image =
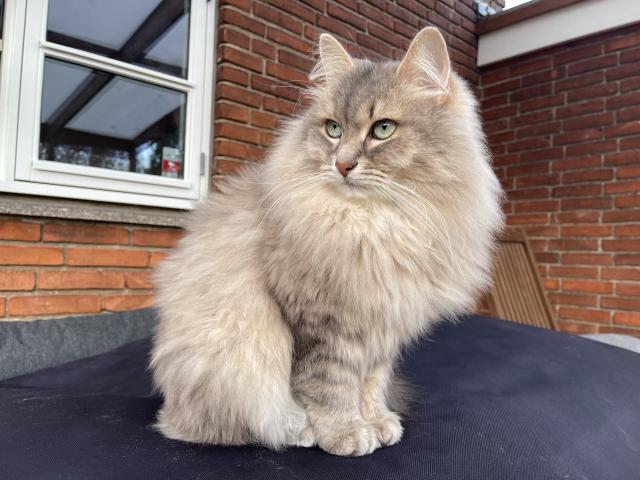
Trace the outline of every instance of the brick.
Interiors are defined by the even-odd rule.
[[[33,290],[35,285],[35,273],[28,271],[0,270],[0,291],[26,291]]]
[[[149,253],[142,250],[131,250],[107,248],[68,248],[67,253],[66,264],[73,266],[112,266],[135,267],[146,267],[149,263]]]
[[[578,308],[560,307],[558,310],[558,314],[560,318],[567,319],[581,320],[583,321],[599,323],[609,323],[611,315],[609,312],[585,309],[583,308]]]
[[[635,297],[640,298],[640,283],[617,283],[615,290],[616,295],[621,296],[631,296]]]
[[[620,150],[632,150],[636,151],[640,150],[640,136],[636,137],[626,138],[620,140],[619,146]]]
[[[605,193],[609,194],[614,193],[634,193],[640,191],[640,181],[633,181],[629,182],[620,182],[610,183],[605,185]]]
[[[528,227],[524,229],[526,234],[530,237],[557,237],[559,234],[559,228],[556,226],[537,226],[535,227]]]
[[[610,209],[613,204],[613,200],[609,197],[596,197],[592,198],[562,199],[561,210],[565,211],[570,210],[597,210]]]
[[[520,160],[523,162],[532,161],[551,160],[563,157],[562,156],[562,148],[550,148],[538,150],[528,151],[520,153]]]
[[[640,254],[617,254],[615,257],[615,263],[617,266],[636,265],[640,265]],[[638,251],[638,242],[634,241],[631,246],[630,251]]]
[[[603,297],[601,300],[601,307],[604,308],[626,310],[631,310],[636,312],[640,311],[640,298],[629,298],[607,297]]]
[[[386,9],[389,14],[395,17],[400,20],[405,22],[417,28],[420,23],[418,17],[410,12],[390,2],[386,2]]]
[[[577,323],[565,321],[557,321],[558,329],[563,332],[576,335],[598,333],[598,325],[589,324],[583,323]]]
[[[520,110],[522,113],[526,113],[550,107],[557,106],[565,104],[565,95],[563,94],[556,95],[550,96],[538,97],[534,94],[531,100],[522,101],[520,104]],[[531,98],[531,96],[526,96],[522,98]],[[513,102],[515,101],[512,97],[511,100]]]
[[[525,225],[546,224],[548,221],[548,214],[524,214],[522,215],[512,215],[507,218],[507,225]]]
[[[640,151],[632,151],[628,152],[623,152],[616,154],[609,154],[604,157],[604,165],[617,165],[636,164],[636,163],[640,164]]]
[[[637,120],[640,120],[640,107],[630,107],[632,108],[627,108],[616,113],[616,121],[620,123],[621,122],[629,122]]]
[[[362,31],[366,30],[366,21],[355,13],[340,6],[333,3],[327,3],[327,12],[330,16],[338,19],[345,23],[350,25]]]
[[[517,128],[521,126],[527,125],[531,125],[551,120],[553,116],[552,110],[548,109],[549,110],[543,110],[532,113],[520,115],[511,119],[510,124],[511,128]]]
[[[620,50],[635,46],[640,44],[640,33],[635,35],[626,35],[621,37],[615,38],[604,43],[604,51],[608,52],[616,50]]]
[[[153,289],[153,284],[149,272],[131,272],[126,274],[126,287],[132,289]]]
[[[38,241],[40,238],[40,224],[36,223],[18,222],[16,221],[0,220],[0,240],[31,241]]]
[[[604,251],[627,252],[635,252],[640,251],[640,240],[618,239],[613,240],[603,240],[602,244],[602,248]]]
[[[314,62],[308,58],[290,52],[285,50],[280,50],[278,53],[278,61],[286,65],[308,72],[313,68]]]
[[[590,170],[575,172],[562,173],[562,182],[566,184],[603,181],[612,180],[614,176],[613,169],[597,169],[593,170]]]
[[[149,266],[151,267],[155,267],[160,263],[166,258],[168,254],[165,252],[152,252],[150,253],[149,262]]]
[[[557,133],[561,131],[561,122],[553,122],[549,123],[541,124],[520,128],[516,130],[516,135],[518,139],[522,138],[526,138],[532,136],[544,135],[553,133]]]
[[[609,254],[598,254],[576,253],[564,253],[561,257],[561,263],[569,265],[602,265],[609,266],[613,265],[613,257]]]
[[[606,222],[616,223],[629,222],[636,222],[640,221],[640,211],[632,210],[626,210],[622,211],[603,212],[603,221]]]
[[[634,63],[629,63],[613,68],[607,70],[606,75],[606,79],[609,83],[623,78],[639,76],[640,72],[640,62],[632,62]]]
[[[227,64],[218,66],[217,72],[217,81],[226,81],[244,86],[247,86],[249,82],[249,74],[246,72],[232,67]]]
[[[359,3],[357,7],[359,13],[368,18],[388,28],[393,28],[394,22],[392,17],[386,13],[366,3]]]
[[[589,196],[600,195],[602,191],[602,185],[580,185],[578,186],[567,186],[557,187],[553,188],[552,193],[552,197],[574,197]]]
[[[616,175],[618,179],[623,179],[636,178],[640,177],[640,166],[630,166],[626,167],[621,167],[617,169],[617,175]]]
[[[483,87],[497,83],[505,80],[509,78],[510,76],[508,67],[494,68],[496,67],[490,67],[490,69],[482,72],[481,79]],[[483,91],[484,94],[484,88]]]
[[[640,193],[635,195],[630,195],[618,197],[615,200],[615,207],[620,209],[631,208],[635,208],[640,207]]]
[[[572,237],[607,237],[611,236],[612,232],[612,226],[608,225],[584,225],[580,226],[563,226],[561,231],[563,236]]]
[[[264,128],[275,129],[278,123],[278,116],[265,112],[251,111],[251,124],[260,127]]]
[[[555,82],[554,90],[556,93],[568,90],[572,90],[577,88],[600,83],[604,81],[604,72],[602,71],[589,72],[591,73],[571,77],[566,79]]]
[[[484,121],[491,121],[493,120],[511,116],[517,113],[518,109],[517,105],[508,105],[506,106],[492,109],[483,113],[482,116]]]
[[[622,95],[620,95],[613,97],[606,99],[606,106],[607,110],[612,109],[626,108],[627,107],[640,104],[640,92],[633,92]]]
[[[590,101],[572,104],[562,108],[557,108],[555,112],[555,117],[558,119],[580,116],[585,114],[604,111],[605,107],[605,99],[596,99]]]
[[[585,279],[588,278],[598,278],[598,267],[558,267],[552,266],[549,271],[549,274],[556,277],[577,278]]]
[[[568,75],[571,76],[576,74],[599,69],[603,69],[615,65],[617,62],[617,55],[607,55],[600,57],[586,60],[576,63],[569,65],[568,70]]]
[[[602,161],[600,156],[591,156],[589,157],[584,157],[568,159],[563,159],[557,160],[552,163],[551,167],[553,171],[564,171],[579,170],[592,167],[598,167],[602,165]]]
[[[138,246],[165,247],[174,247],[182,237],[183,233],[181,229],[161,229],[151,230],[135,229],[132,233],[132,237],[131,244]]]
[[[4,298],[0,297],[0,317],[4,317],[4,316],[6,312],[6,298]]]
[[[254,33],[260,36],[264,36],[265,30],[266,29],[265,24],[255,19],[250,18],[242,13],[228,8],[220,8],[219,19],[220,25],[227,23]]]
[[[540,84],[531,87],[525,88],[521,88],[517,91],[510,93],[509,98],[512,103],[519,102],[530,98],[537,97],[544,97],[552,94],[552,88],[551,84]],[[564,95],[560,95],[561,98],[564,99]]]
[[[313,9],[307,7],[300,2],[292,2],[289,0],[270,0],[270,4],[275,6],[293,15],[298,18],[302,19],[310,23],[314,23],[315,19],[316,13]]]
[[[268,43],[258,39],[251,39],[251,51],[261,57],[273,60],[276,58],[276,48],[272,43]]]
[[[236,86],[225,84],[218,84],[216,88],[216,99],[225,99],[235,101],[242,104],[257,107],[261,106],[261,96],[253,92]]]
[[[521,84],[521,79],[513,79],[497,84],[493,85],[484,89],[483,94],[487,97],[508,92],[514,91],[520,88]]]
[[[226,61],[231,63],[260,73],[263,69],[263,60],[258,56],[245,51],[239,50],[228,45],[223,45],[218,48],[218,61]]]
[[[537,85],[537,84],[549,82],[561,79],[565,77],[566,71],[566,67],[560,67],[554,69],[532,74],[522,78],[522,85],[525,86]]]
[[[567,102],[575,102],[593,98],[605,97],[616,94],[618,89],[617,85],[614,83],[608,83],[604,84],[592,85],[586,87],[578,88],[567,91]]]
[[[516,186],[517,188],[543,185],[548,186],[557,185],[560,181],[560,175],[556,173],[540,175],[533,175],[524,177],[520,177],[516,179]]]
[[[599,127],[613,123],[614,115],[610,112],[605,112],[603,113],[593,114],[565,120],[563,125],[565,130],[574,130],[583,129],[591,127]]]
[[[615,227],[615,235],[618,237],[640,237],[640,224],[634,224],[632,225],[619,225]]]
[[[507,149],[509,153],[518,152],[526,150],[539,149],[546,148],[550,146],[550,142],[549,138],[541,137],[534,137],[517,141],[509,144]]]
[[[626,123],[615,125],[610,126],[605,129],[605,137],[627,136],[626,135],[640,134],[640,121],[634,121]]]
[[[536,174],[549,173],[549,169],[550,165],[547,163],[543,163],[540,162],[536,163],[521,164],[516,166],[508,167],[506,171],[506,175],[510,177],[525,175],[531,175]]]
[[[115,312],[132,310],[146,308],[153,306],[153,295],[115,295],[113,296],[107,296],[103,297],[102,308],[107,311],[113,311]]]
[[[304,54],[309,55],[313,49],[314,45],[310,42],[308,42],[298,37],[284,31],[275,28],[269,27],[267,34],[268,39],[277,44],[291,48]]]
[[[616,324],[634,326],[640,326],[640,313],[636,312],[616,312],[614,315],[614,323]]]
[[[589,211],[579,210],[577,211],[566,212],[558,213],[554,214],[554,221],[561,223],[572,224],[585,224],[598,223],[600,216],[600,212],[596,211]]]
[[[529,73],[546,69],[551,68],[553,61],[551,57],[545,57],[529,61],[512,66],[509,70],[511,76],[515,77]]]
[[[568,47],[567,51],[555,55],[554,60],[555,65],[563,64],[601,55],[602,51],[602,45],[599,43],[580,47]]]
[[[44,247],[16,246],[0,245],[0,265],[61,265],[63,262],[63,252],[61,248],[55,247]]]
[[[570,145],[565,148],[565,155],[568,157],[591,155],[602,153],[606,153],[614,151],[617,149],[617,142],[614,140],[610,140],[606,141],[594,142],[575,145]],[[566,175],[569,176],[575,175],[572,173]]]
[[[286,29],[292,33],[301,34],[303,31],[303,23],[295,19],[291,16],[269,6],[255,2],[253,5],[253,12],[255,16],[263,18]]]
[[[43,230],[43,241],[48,242],[82,243],[103,244],[127,244],[129,240],[129,233],[127,228],[121,227],[108,227],[91,224],[58,224],[54,223],[44,225]]]
[[[640,77],[634,77],[626,79],[625,79],[619,82],[620,88],[620,92],[627,92],[632,90],[636,90],[640,88]]]
[[[549,188],[529,188],[527,189],[519,189],[512,191],[507,192],[509,200],[512,202],[516,200],[529,199],[538,199],[549,198],[550,194],[549,192]]]
[[[596,281],[562,280],[562,290],[572,292],[596,293],[603,294],[609,294],[613,293],[613,283],[608,282]]]
[[[629,280],[640,281],[640,269],[633,267],[629,268],[602,268],[602,279],[623,280]]]
[[[555,305],[584,306],[591,307],[598,307],[598,300],[597,296],[593,295],[567,294],[563,293],[550,293],[549,296],[549,300]]]
[[[555,200],[547,200],[543,201],[537,201],[517,202],[515,205],[515,213],[541,212],[546,212],[557,211],[559,207],[559,202]]]
[[[250,49],[250,37],[242,32],[228,28],[222,27],[219,33],[219,44],[221,45],[227,43],[234,45],[240,48],[246,49]]]
[[[307,82],[307,73],[303,71],[296,68],[292,68],[282,64],[271,62],[267,62],[267,74],[272,76],[281,80],[290,81],[294,81]],[[296,96],[298,95],[296,92]]]
[[[249,122],[250,114],[250,110],[246,107],[234,104],[221,102],[216,102],[215,109],[215,115],[216,119],[226,119],[233,120],[245,123]]]
[[[100,311],[100,297],[96,295],[43,295],[41,296],[21,296],[10,298],[8,304],[8,315],[13,316],[52,315],[61,314],[86,313],[96,313]]]
[[[215,127],[215,132],[217,137],[222,137],[256,144],[260,144],[260,132],[257,130],[246,126],[228,123],[216,122]]]
[[[620,327],[600,326],[599,333],[612,333],[630,335],[634,335],[636,336],[640,334],[639,330],[628,327]]]
[[[573,143],[577,143],[581,145],[581,143],[599,139],[602,137],[602,133],[600,129],[595,129],[591,128],[593,129],[588,129],[575,131],[571,132],[554,135],[553,140],[553,145],[556,146],[564,145]]]
[[[44,270],[39,273],[38,288],[44,290],[74,290],[97,289],[120,289],[125,287],[124,272],[108,271],[83,270],[73,271],[62,271]]]

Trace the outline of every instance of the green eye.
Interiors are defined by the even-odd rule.
[[[326,131],[328,136],[334,138],[340,138],[342,135],[342,127],[336,122],[332,120],[327,120],[325,125]]]
[[[395,131],[397,127],[397,124],[391,120],[385,119],[375,123],[371,129],[371,133],[372,137],[376,139],[383,140],[389,138]]]

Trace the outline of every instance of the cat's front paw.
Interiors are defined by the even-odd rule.
[[[360,456],[370,454],[380,446],[376,430],[369,425],[365,424],[355,424],[340,428],[334,432],[323,435],[316,435],[316,439],[319,446],[324,450],[335,455],[342,456]]]
[[[372,421],[372,426],[376,431],[378,440],[382,446],[387,446],[394,445],[402,439],[403,429],[399,416],[396,413],[390,412],[383,416]]]

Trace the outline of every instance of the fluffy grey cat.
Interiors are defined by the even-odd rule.
[[[157,273],[161,321],[155,338],[151,364],[156,385],[165,397],[156,426],[167,437],[192,442],[232,445],[255,443],[278,449],[288,445],[317,446],[335,455],[363,455],[400,440],[403,430],[399,414],[391,410],[394,362],[403,346],[422,335],[439,319],[451,317],[472,307],[478,291],[487,287],[494,239],[503,222],[500,186],[491,168],[473,96],[461,78],[452,72],[445,42],[436,28],[426,28],[415,37],[403,61],[378,63],[353,58],[329,35],[320,36],[320,61],[311,76],[318,86],[312,90],[309,108],[287,124],[265,162],[228,180],[191,214],[187,235]]]

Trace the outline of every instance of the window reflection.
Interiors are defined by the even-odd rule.
[[[177,178],[183,178],[184,124],[186,97],[184,93],[134,80],[117,75],[46,57],[44,68],[43,94],[41,107],[40,158],[45,160]]]
[[[187,77],[189,16],[189,0],[49,0],[46,40],[178,76]]]

